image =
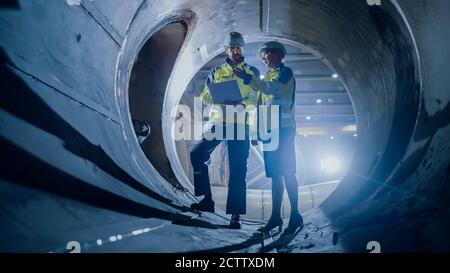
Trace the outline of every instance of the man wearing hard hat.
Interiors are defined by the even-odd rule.
[[[296,169],[295,146],[296,125],[295,120],[295,78],[291,69],[285,66],[282,61],[286,54],[286,49],[282,44],[276,41],[271,41],[263,44],[259,51],[261,59],[269,70],[266,74],[263,79],[254,76],[239,68],[234,68],[234,73],[246,83],[253,88],[261,92],[259,98],[260,104],[270,106],[275,105],[279,107],[279,128],[269,128],[274,132],[279,132],[279,144],[276,150],[264,150],[264,156],[266,176],[272,178],[272,214],[267,224],[258,230],[262,231],[269,231],[277,227],[281,230],[283,223],[281,216],[281,206],[284,188],[283,179],[286,187],[291,207],[291,213],[288,227],[285,229],[285,233],[294,233],[303,227],[303,219],[298,210],[298,183],[295,175]]]
[[[198,196],[204,195],[204,198],[198,203],[191,204],[191,208],[202,211],[214,212],[214,202],[212,197],[211,188],[208,172],[208,168],[205,162],[209,160],[211,154],[214,150],[222,141],[226,141],[228,149],[229,166],[228,179],[228,191],[226,209],[226,213],[232,215],[229,228],[240,228],[240,215],[246,214],[246,183],[247,161],[249,154],[249,138],[247,132],[244,140],[238,140],[236,129],[236,134],[232,137],[227,135],[225,139],[208,139],[203,136],[199,143],[195,145],[190,154],[191,161],[194,171],[194,179],[195,195]],[[259,77],[259,71],[253,67],[244,62],[243,52],[244,40],[241,34],[237,32],[231,32],[226,36],[224,48],[227,58],[223,64],[213,69],[209,75],[203,91],[200,96],[204,104],[213,104],[207,84],[229,81],[236,81],[243,100],[238,102],[230,102],[229,105],[242,105],[246,107],[251,105],[255,105],[257,93],[248,85],[244,84],[243,80],[233,74],[233,69],[237,68],[249,75]],[[212,110],[209,116],[209,123],[214,124],[208,133],[221,129],[221,132],[226,132],[225,126],[237,126],[240,121],[235,121],[223,120],[223,114]],[[248,131],[250,121],[246,118],[241,125]],[[225,109],[225,105],[220,105],[221,109]]]

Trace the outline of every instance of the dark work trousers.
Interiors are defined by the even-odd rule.
[[[210,155],[219,144],[223,141],[227,141],[229,163],[228,182],[229,180],[226,211],[227,214],[246,214],[246,184],[247,162],[249,154],[249,148],[248,127],[246,127],[246,135],[245,140],[236,140],[236,138],[227,136],[229,139],[220,140],[216,139],[208,140],[203,137],[194,147],[190,153],[191,162],[193,166],[194,174],[194,179],[195,195],[198,196],[202,195],[211,196],[211,187],[208,172],[208,167],[205,163],[210,159]],[[215,132],[215,126],[212,126],[211,132]],[[226,131],[225,125],[222,132]]]

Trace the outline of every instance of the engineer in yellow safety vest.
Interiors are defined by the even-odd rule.
[[[229,163],[228,184],[228,191],[226,209],[226,214],[232,214],[229,227],[237,229],[241,228],[240,215],[246,214],[246,185],[247,161],[249,154],[249,118],[245,118],[240,121],[235,119],[231,120],[224,118],[225,114],[220,111],[214,111],[214,107],[209,116],[209,122],[213,125],[210,130],[205,133],[213,134],[220,130],[225,134],[227,130],[226,126],[233,126],[235,134],[232,136],[227,135],[223,139],[212,138],[214,139],[206,138],[204,133],[201,140],[195,145],[190,153],[191,162],[193,166],[195,195],[205,197],[198,203],[191,204],[191,208],[202,211],[214,212],[214,202],[212,197],[211,188],[206,162],[210,159],[210,155],[214,150],[222,141],[226,141],[228,150]],[[237,32],[231,32],[226,36],[225,43],[225,51],[227,58],[223,64],[213,69],[209,75],[203,91],[201,94],[201,98],[204,104],[213,104],[207,84],[224,82],[233,80],[237,82],[242,97],[242,101],[236,102],[230,102],[228,105],[240,105],[245,107],[256,104],[257,91],[254,90],[241,79],[233,74],[233,69],[237,68],[253,76],[259,77],[259,71],[255,68],[249,65],[244,61],[243,52],[244,40],[241,34]],[[245,138],[241,139],[237,137],[239,127],[245,129]],[[225,110],[227,105],[216,105],[221,110]]]
[[[283,223],[281,216],[281,207],[284,188],[283,179],[286,187],[291,207],[291,211],[289,223],[284,233],[293,233],[303,228],[303,219],[298,210],[298,183],[295,175],[296,169],[295,144],[296,129],[295,116],[295,78],[291,69],[285,66],[282,61],[286,54],[286,49],[282,44],[276,41],[265,42],[260,49],[260,57],[269,70],[262,79],[239,68],[234,68],[234,73],[252,88],[260,91],[260,95],[258,100],[261,104],[271,106],[276,104],[279,108],[279,128],[271,128],[273,136],[275,130],[279,135],[279,144],[276,150],[264,150],[264,156],[266,176],[272,178],[272,213],[270,218],[266,225],[260,228],[259,231],[267,232],[277,227],[281,232]]]

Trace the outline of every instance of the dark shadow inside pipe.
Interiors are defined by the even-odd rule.
[[[183,22],[170,23],[151,36],[142,48],[134,64],[129,83],[129,104],[131,116],[136,134],[141,143],[141,147],[147,158],[160,175],[170,183],[175,186],[179,184],[173,172],[165,150],[162,129],[162,112],[166,87],[174,65],[177,56],[186,36],[187,28]]]

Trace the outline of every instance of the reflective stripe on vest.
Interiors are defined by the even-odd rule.
[[[296,127],[295,118],[295,78],[292,76],[285,84],[281,84],[280,96],[276,97],[273,95],[268,95],[262,94],[262,99],[261,103],[265,105],[279,105],[281,117],[280,118],[280,127],[289,127],[294,128]],[[283,65],[281,69],[280,68],[269,71],[264,77],[265,81],[270,81],[277,80],[282,72],[284,71],[282,70],[287,68]]]

